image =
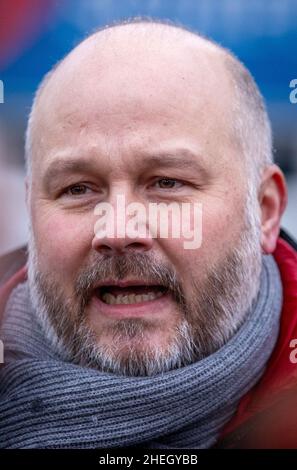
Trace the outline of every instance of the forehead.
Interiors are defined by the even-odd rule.
[[[128,138],[139,144],[143,142],[156,144],[163,139],[167,141],[170,137],[199,138],[201,147],[219,138],[222,143],[232,140],[230,125],[232,118],[232,90],[229,78],[224,67],[222,58],[216,50],[202,45],[198,47],[192,40],[176,43],[153,37],[149,42],[147,37],[137,41],[137,36],[129,37],[118,36],[109,41],[90,41],[76,49],[53,75],[39,99],[34,120],[34,148],[33,157],[39,164],[57,149],[62,150],[66,146],[83,146],[87,139],[110,145],[124,145]]]

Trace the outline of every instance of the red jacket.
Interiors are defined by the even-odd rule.
[[[281,317],[280,334],[275,348],[270,359],[264,374],[258,383],[241,399],[235,415],[224,429],[216,446],[220,448],[297,448],[297,363],[290,361],[290,355],[294,352],[290,344],[292,340],[296,339],[296,352],[297,350],[297,252],[285,239],[279,238],[276,249],[273,255],[278,265],[282,279],[284,299]],[[26,279],[26,270],[25,265],[15,273],[0,289],[0,319],[7,300],[13,288],[19,283]]]
[[[218,447],[237,448],[297,448],[297,363],[290,361],[290,356],[297,347],[297,340],[295,348],[290,347],[291,340],[297,339],[297,251],[284,240],[279,238],[276,249],[273,255],[280,271],[283,288],[283,305],[281,315],[280,331],[277,343],[268,363],[265,373],[260,380],[241,400],[235,415],[223,431]]]

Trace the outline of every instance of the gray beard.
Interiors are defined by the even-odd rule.
[[[225,344],[240,327],[257,296],[261,269],[261,254],[258,229],[251,223],[242,234],[238,243],[225,257],[224,261],[210,269],[206,281],[202,286],[192,281],[191,299],[186,298],[180,280],[172,267],[161,263],[145,253],[131,253],[127,255],[109,257],[97,254],[78,276],[75,285],[73,298],[65,300],[66,296],[60,284],[51,276],[40,269],[32,233],[29,242],[28,276],[31,299],[34,309],[47,337],[64,360],[120,375],[135,376],[150,376],[188,365],[213,353]],[[92,286],[100,279],[114,278],[119,280],[129,276],[141,279],[164,285],[169,289],[178,307],[179,320],[170,333],[170,340],[166,346],[151,345],[148,340],[150,331],[159,327],[154,319],[154,323],[142,318],[131,318],[115,321],[108,329],[112,339],[108,345],[100,342],[92,329],[88,324],[84,313],[93,292]]]

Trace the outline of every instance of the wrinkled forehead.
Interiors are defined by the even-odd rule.
[[[225,141],[232,140],[232,110],[233,94],[231,80],[224,66],[223,53],[213,45],[187,32],[168,34],[161,30],[152,32],[115,28],[115,31],[92,37],[74,49],[52,75],[39,97],[33,121],[32,135],[33,147],[32,158],[39,160],[63,145],[71,139],[87,131],[106,137],[119,137],[133,127],[140,130],[149,123],[159,126],[171,126],[175,133],[185,125],[195,133],[199,133],[202,141],[207,141],[215,135]]]

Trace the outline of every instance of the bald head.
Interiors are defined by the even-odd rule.
[[[87,114],[93,112],[97,115],[107,114],[116,116],[128,107],[134,107],[135,113],[141,110],[145,90],[148,112],[153,110],[154,102],[164,101],[165,106],[179,108],[180,119],[190,119],[188,103],[199,112],[199,120],[210,121],[216,118],[217,125],[221,124],[220,132],[227,139],[231,139],[237,144],[242,161],[257,186],[261,170],[272,161],[271,138],[270,125],[262,98],[253,79],[245,67],[227,50],[207,39],[180,27],[156,22],[137,21],[107,27],[91,35],[68,54],[45,78],[37,91],[29,121],[26,143],[26,155],[27,165],[30,175],[32,159],[40,159],[44,152],[43,146],[51,141],[51,135],[43,136],[51,129],[55,137],[59,132],[61,119],[66,127],[77,119],[78,112],[85,114],[81,122],[82,129],[89,120]],[[57,116],[61,118],[58,124]],[[197,133],[199,124],[197,120]]]

